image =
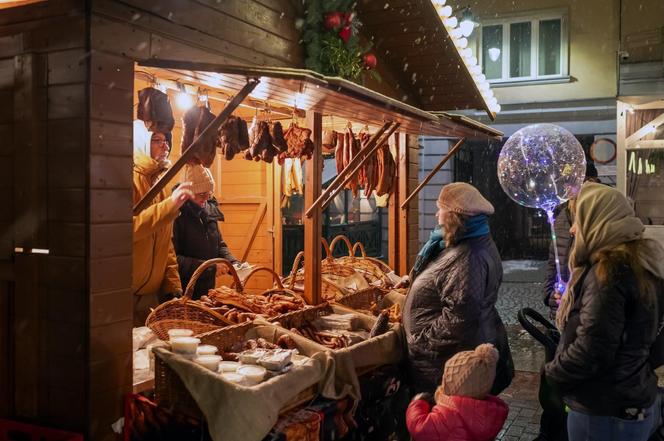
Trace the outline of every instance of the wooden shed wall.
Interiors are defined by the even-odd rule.
[[[86,19],[83,1],[62,0],[3,10],[0,19],[0,131],[0,316],[0,416],[11,416],[84,432],[89,413],[87,398],[88,312],[86,257],[88,253],[86,223],[88,218],[87,187],[87,111],[88,69]],[[49,255],[14,253],[14,247],[49,249]]]

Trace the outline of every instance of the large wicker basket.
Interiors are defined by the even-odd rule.
[[[346,278],[357,274],[353,269],[326,259],[324,259],[321,265],[322,287],[321,296],[323,300],[330,301],[341,298],[347,294],[347,290],[338,282]],[[290,290],[297,292],[304,292],[304,270],[300,268],[304,258],[304,252],[300,251],[297,255],[294,261],[291,273],[284,281]]]
[[[155,359],[155,400],[159,406],[180,411],[188,415],[203,420],[203,415],[198,405],[178,375],[158,355]],[[203,344],[214,345],[222,350],[228,348],[238,341],[244,341],[248,332],[259,325],[249,322],[204,333],[198,336]],[[313,385],[302,390],[279,411],[280,415],[312,400],[317,394],[318,385]]]
[[[181,298],[168,301],[160,305],[151,312],[146,320],[146,324],[161,340],[168,340],[168,330],[179,328],[190,329],[196,335],[234,324],[213,309],[203,305],[199,302],[191,299],[197,280],[205,270],[213,265],[221,264],[226,266],[230,275],[234,278],[236,289],[242,293],[242,284],[231,262],[225,259],[218,258],[206,261],[198,267],[192,276]]]
[[[327,251],[328,259],[333,259],[337,263],[352,268],[363,276],[369,284],[384,286],[390,286],[391,284],[389,279],[381,266],[377,265],[373,260],[368,259],[363,245],[359,241],[353,246],[348,238],[343,235],[337,235],[331,242]],[[345,243],[348,250],[349,255],[334,259],[333,255],[336,245],[340,242]],[[354,253],[359,249],[361,253],[361,257],[356,257]]]

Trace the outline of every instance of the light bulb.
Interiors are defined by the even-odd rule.
[[[479,90],[484,91],[488,91],[488,90],[490,87],[488,83],[486,82],[478,82],[478,86]]]
[[[188,94],[184,92],[179,92],[176,98],[176,102],[179,108],[186,110],[192,107],[193,106],[193,102],[192,97]]]
[[[461,56],[465,59],[470,58],[472,55],[472,49],[468,48],[465,48],[460,51]]]
[[[451,6],[448,5],[441,8],[439,12],[440,15],[446,18],[446,17],[450,17],[452,14],[452,10]]]
[[[475,56],[471,56],[468,60],[469,64],[472,65],[477,65],[478,63],[478,61],[476,57]]]
[[[458,24],[458,20],[456,17],[452,16],[451,17],[444,19],[443,22],[446,27],[451,29],[456,28]]]
[[[481,73],[481,68],[479,66],[475,65],[471,66],[470,69],[469,69],[471,73]]]
[[[460,38],[455,40],[455,45],[458,47],[462,49],[467,47],[468,45],[468,40],[465,38]]]
[[[434,5],[435,6],[444,6],[446,2],[446,0],[432,0],[432,2]]]
[[[455,39],[459,39],[463,37],[460,29],[459,28],[456,28],[449,30],[450,35]]]
[[[491,60],[491,61],[495,62],[499,59],[501,52],[502,51],[498,48],[497,48],[493,47],[495,48],[490,48],[488,51],[489,57]]]
[[[463,20],[459,25],[460,28],[464,37],[469,37],[472,33],[474,29],[475,25],[475,23],[470,20]]]

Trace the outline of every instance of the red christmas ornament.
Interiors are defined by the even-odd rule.
[[[377,65],[377,59],[375,55],[371,53],[367,53],[363,55],[363,62],[366,68],[369,69],[374,69]]]
[[[345,42],[343,43],[348,43],[349,40],[351,36],[351,30],[350,26],[344,26],[339,32],[339,37]]]
[[[324,20],[324,27],[329,30],[335,29],[341,26],[342,22],[342,13],[338,12],[332,12],[325,15]]]

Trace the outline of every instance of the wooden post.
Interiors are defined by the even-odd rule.
[[[322,257],[320,240],[322,233],[321,210],[314,210],[311,216],[304,219],[304,235],[305,243],[304,247],[305,259],[304,269],[305,281],[305,287],[304,297],[309,304],[316,305],[321,302],[321,263]],[[306,118],[307,122],[306,126],[312,130],[314,149],[312,159],[307,161],[306,166],[305,191],[305,209],[310,208],[322,193],[322,114],[309,111]]]
[[[399,205],[399,195],[401,174],[398,166],[397,169],[397,183],[395,186],[394,192],[389,199],[388,206],[388,264],[398,275],[399,255],[399,218],[400,214]],[[395,132],[396,160],[398,165],[401,152],[404,147],[400,143],[400,134]]]
[[[398,140],[399,151],[398,162],[398,191],[399,199],[398,204],[400,207],[408,194],[408,172],[409,166],[408,162],[409,156],[409,149],[407,143],[407,135],[404,133],[399,133]],[[398,232],[398,248],[399,252],[398,257],[397,274],[404,275],[408,274],[408,209],[399,209]]]
[[[626,104],[621,101],[617,101],[617,125],[616,129],[617,153],[617,168],[616,172],[617,184],[617,188],[623,195],[627,196],[626,173],[627,166],[626,135],[626,122],[628,107]]]

